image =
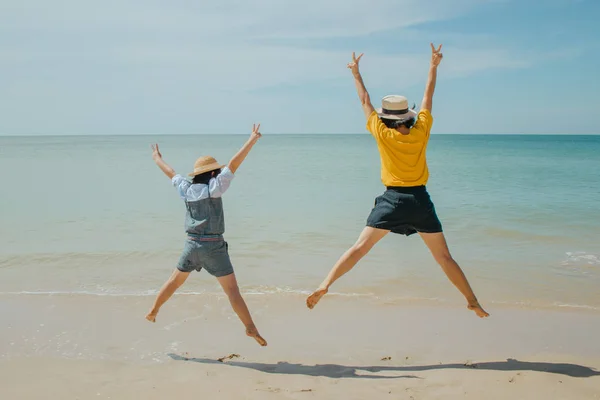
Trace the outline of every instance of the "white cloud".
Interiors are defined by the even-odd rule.
[[[451,18],[462,14],[475,6],[485,4],[487,0],[429,0],[417,2],[413,0],[310,0],[303,1],[289,0],[228,0],[195,2],[179,0],[167,2],[152,0],[147,1],[137,0],[129,1],[107,0],[100,2],[69,0],[58,0],[50,2],[43,0],[21,0],[12,2],[6,1],[0,2],[0,19],[4,27],[18,28],[62,30],[76,29],[80,31],[120,29],[188,31],[212,33],[216,32],[231,36],[241,32],[246,35],[267,37],[280,36],[320,37],[335,36],[354,36],[416,25],[425,22]]]

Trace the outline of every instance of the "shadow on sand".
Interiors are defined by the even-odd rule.
[[[334,378],[352,378],[385,379],[405,378],[422,379],[413,375],[396,375],[390,376],[357,374],[357,371],[364,371],[369,373],[390,372],[398,372],[405,373],[447,369],[471,369],[505,371],[532,371],[559,374],[579,378],[588,378],[594,376],[600,376],[600,372],[588,367],[575,364],[543,362],[528,362],[509,359],[505,361],[487,362],[472,364],[449,364],[410,366],[347,366],[334,364],[314,365],[293,364],[286,362],[279,362],[275,364],[234,361],[221,362],[217,360],[202,358],[189,358],[170,353],[169,357],[178,361],[189,361],[204,364],[217,364],[252,369],[267,373],[315,376]]]

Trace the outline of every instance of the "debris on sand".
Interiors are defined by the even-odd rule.
[[[225,360],[229,360],[234,358],[238,358],[241,356],[238,354],[233,353],[225,357],[223,357],[218,359],[219,362],[224,362]]]

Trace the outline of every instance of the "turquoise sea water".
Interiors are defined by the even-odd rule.
[[[175,264],[183,245],[183,206],[169,182],[151,160],[149,144],[158,141],[164,157],[178,172],[187,173],[199,155],[210,154],[225,163],[247,138],[238,135],[164,136],[74,137],[0,137],[0,293],[78,293],[104,295],[151,295],[158,289]],[[431,175],[428,188],[441,219],[452,253],[462,266],[483,303],[535,306],[600,308],[600,136],[535,136],[432,135],[427,155]],[[364,135],[265,135],[250,154],[225,197],[227,238],[239,281],[246,292],[279,293],[309,291],[319,284],[339,255],[356,240],[377,195],[384,191],[379,176],[379,157],[372,137]],[[343,295],[374,296],[390,302],[422,298],[450,302],[462,300],[429,255],[419,238],[389,235],[333,290]],[[192,293],[217,291],[215,280],[203,272],[190,279],[183,290]]]

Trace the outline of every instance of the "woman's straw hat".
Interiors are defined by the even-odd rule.
[[[408,101],[406,97],[397,95],[387,95],[382,100],[382,108],[376,109],[377,114],[382,118],[393,120],[397,120],[402,121],[411,119],[416,117],[417,113],[412,109],[409,108]]]
[[[195,161],[194,167],[194,171],[188,175],[193,176],[199,175],[203,173],[215,170],[224,168],[225,166],[217,163],[216,159],[210,156],[202,156]]]

